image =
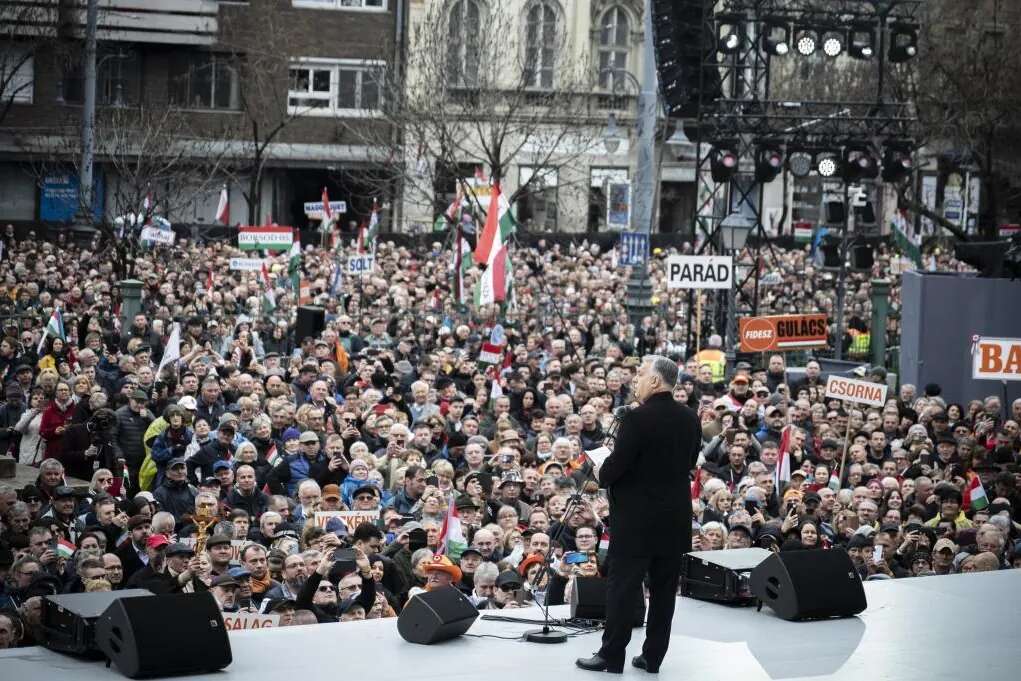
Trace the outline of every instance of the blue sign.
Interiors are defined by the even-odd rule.
[[[72,222],[79,211],[79,176],[71,172],[66,173],[51,173],[43,179],[40,191],[40,220],[46,222]],[[93,211],[95,221],[101,221],[103,217],[104,195],[103,173],[96,172],[93,179]]]
[[[620,237],[619,250],[619,264],[622,266],[632,266],[644,264],[648,261],[649,255],[649,237],[647,233],[631,232],[622,232]]]

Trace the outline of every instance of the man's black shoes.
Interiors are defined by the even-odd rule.
[[[632,665],[636,668],[641,669],[651,674],[658,674],[659,670],[658,666],[654,667],[649,665],[643,654],[632,658]]]
[[[576,661],[576,666],[584,670],[591,671],[602,671],[610,673],[623,674],[623,664],[613,665],[607,660],[601,657],[598,653],[589,658],[578,658]]]

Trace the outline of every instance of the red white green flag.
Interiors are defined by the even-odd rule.
[[[448,510],[441,530],[438,553],[447,555],[453,561],[459,560],[463,552],[467,548],[468,544],[463,532],[459,516],[453,498],[448,505]]]
[[[514,223],[509,204],[501,192],[499,184],[494,184],[485,225],[475,251],[475,261],[486,268],[477,286],[475,296],[476,304],[480,306],[507,300],[512,278],[508,246],[515,231]]]
[[[981,510],[987,507],[989,503],[984,487],[978,474],[972,472],[966,485],[963,497],[963,510]]]

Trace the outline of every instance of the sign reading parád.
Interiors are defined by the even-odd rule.
[[[825,392],[825,397],[849,401],[876,407],[884,407],[886,402],[887,388],[885,384],[871,382],[834,375],[830,375],[827,380]]]
[[[257,227],[253,226],[244,226],[239,228],[238,239],[238,246],[240,250],[252,250],[285,251],[291,247],[294,239],[294,231],[292,227],[288,226]]]
[[[1003,338],[990,338],[977,336],[973,338],[972,357],[972,378],[1011,381],[1021,381],[1021,339]]]
[[[734,270],[732,256],[687,256],[675,255],[668,258],[666,263],[667,281],[667,289],[730,289],[733,285]]]

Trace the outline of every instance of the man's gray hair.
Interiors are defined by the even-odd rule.
[[[477,584],[481,580],[491,579],[495,581],[499,573],[499,570],[496,564],[491,562],[484,562],[479,564],[474,573],[474,580]]]
[[[656,373],[667,387],[671,389],[676,385],[678,374],[678,368],[675,362],[666,357],[659,355],[647,355],[643,358],[643,362],[650,364],[652,371]]]

